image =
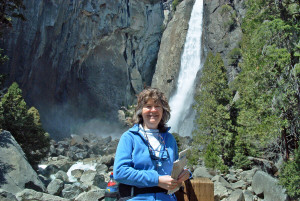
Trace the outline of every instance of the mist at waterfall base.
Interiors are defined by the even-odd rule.
[[[181,59],[181,64],[175,93],[171,97],[169,102],[171,110],[171,118],[168,123],[169,126],[171,126],[171,132],[179,133],[182,136],[191,136],[193,129],[194,120],[195,116],[195,112],[192,107],[194,100],[195,87],[198,73],[202,66],[201,61],[201,47],[202,29],[203,7],[203,0],[196,0],[194,5],[192,11],[189,23],[189,28],[187,34],[183,52]]]
[[[127,129],[119,123],[116,116],[115,120],[112,118],[106,118],[99,116],[101,115],[90,118],[86,117],[86,116],[92,108],[86,109],[81,111],[82,114],[75,114],[71,112],[73,107],[69,104],[59,105],[53,106],[49,109],[42,108],[41,111],[44,111],[41,116],[42,124],[45,130],[49,133],[51,138],[55,140],[62,140],[71,136],[71,134],[81,135],[88,134],[93,134],[98,136],[105,137],[111,136],[113,138],[119,138],[122,134]]]

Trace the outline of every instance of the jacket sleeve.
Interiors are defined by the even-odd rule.
[[[132,156],[133,148],[133,137],[127,132],[121,136],[117,149],[114,164],[114,179],[119,182],[124,184],[137,186],[140,187],[148,187],[157,186],[158,184],[158,180],[159,176],[156,170],[138,170],[133,168]]]

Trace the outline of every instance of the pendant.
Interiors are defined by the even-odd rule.
[[[162,165],[161,161],[158,161],[157,166],[159,167],[163,166]]]

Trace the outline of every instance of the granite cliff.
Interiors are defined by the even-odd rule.
[[[204,0],[203,32],[202,42],[203,46],[202,62],[205,62],[205,57],[209,51],[216,53],[220,53],[227,69],[229,79],[231,82],[240,70],[237,65],[230,63],[230,52],[235,48],[237,48],[242,37],[242,31],[240,25],[245,14],[245,9],[244,0],[240,1],[236,0],[232,1],[228,0]],[[170,97],[176,86],[180,65],[181,56],[183,49],[188,28],[188,24],[193,4],[194,1],[185,0],[177,6],[177,10],[175,14],[164,32],[162,38],[157,63],[155,73],[151,85],[162,89],[168,97]]]
[[[12,29],[6,36],[2,45],[10,59],[1,69],[1,73],[9,73],[8,82],[17,81],[23,90],[25,98],[28,103],[37,107],[40,111],[43,124],[51,134],[66,132],[68,133],[78,129],[79,122],[95,119],[107,120],[116,119],[119,106],[131,104],[135,98],[135,94],[142,90],[144,85],[150,85],[154,71],[162,32],[162,25],[164,18],[161,0],[121,0],[111,1],[107,0],[101,1],[92,0],[74,1],[70,0],[64,1],[56,0],[52,1],[26,0],[24,2],[26,8],[25,13],[26,21],[15,21]]]
[[[112,129],[103,129],[117,126],[111,124],[112,120],[116,120],[121,106],[127,106],[134,103],[136,94],[146,85],[160,88],[170,97],[176,85],[180,65],[180,61],[188,28],[188,24],[192,8],[195,0],[184,0],[177,7],[175,12],[168,12],[172,1],[150,0],[132,0],[100,1],[92,0],[74,1],[70,0],[64,1],[34,1],[24,0],[26,8],[25,13],[26,21],[14,21],[13,28],[2,41],[2,46],[10,59],[5,65],[1,66],[0,73],[9,73],[8,84],[15,80],[19,83],[24,93],[25,100],[31,105],[37,107],[41,114],[42,123],[47,131],[54,137],[60,137],[82,129],[87,130],[87,125],[102,133],[113,133]],[[237,66],[229,64],[228,53],[238,45],[241,35],[240,23],[245,11],[243,5],[243,1],[215,0],[204,0],[203,59],[208,51],[221,53],[228,70],[228,76],[232,79],[239,70]]]

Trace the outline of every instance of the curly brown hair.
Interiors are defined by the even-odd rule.
[[[161,92],[156,88],[145,88],[137,97],[137,105],[135,109],[135,113],[133,117],[133,123],[139,124],[143,124],[142,111],[143,106],[147,103],[149,99],[153,99],[155,103],[159,102],[161,103],[163,110],[162,118],[158,125],[158,128],[160,132],[165,132],[167,128],[166,125],[166,124],[170,118],[170,107],[168,103],[167,99],[163,93]]]

